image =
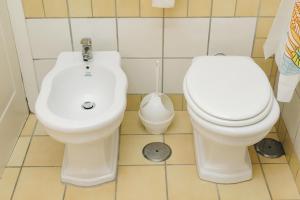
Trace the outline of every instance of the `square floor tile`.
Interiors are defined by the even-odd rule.
[[[165,166],[120,166],[118,172],[117,195],[117,200],[166,200],[167,198],[166,192],[165,171]]]
[[[34,114],[30,114],[27,119],[26,123],[22,130],[21,135],[22,136],[29,136],[33,134],[37,121],[37,119]]]
[[[30,142],[30,137],[19,137],[19,138],[16,145],[15,146],[13,152],[7,165],[8,166],[22,166],[23,162],[24,159]]]
[[[139,119],[138,112],[136,111],[126,111],[124,117],[123,121],[121,125],[121,134],[148,134],[148,132],[147,132],[142,124]]]
[[[30,145],[25,161],[24,166],[61,166],[63,158],[64,148],[64,144],[61,143],[56,141],[50,137],[48,136],[34,136]]]
[[[285,155],[282,156],[278,158],[267,158],[261,155],[259,155],[259,159],[261,163],[287,163],[287,161]],[[270,133],[265,137],[268,138],[272,138],[278,141],[279,141],[279,139],[277,135],[277,133]]]
[[[166,133],[168,134],[177,133],[192,133],[193,131],[190,119],[188,113],[185,111],[177,111],[176,110],[174,119],[172,123],[168,129]]]
[[[300,197],[292,174],[288,165],[289,164],[263,164],[262,166],[269,188],[271,195],[273,199],[300,199]]]
[[[217,189],[216,184],[209,182],[204,181],[199,178],[197,171],[196,166],[192,165],[193,166],[179,166],[173,165],[175,166],[167,166],[167,176],[168,190],[169,200],[218,200]]]
[[[60,181],[60,167],[24,167],[21,172],[14,195],[13,200],[61,200],[63,196],[64,189],[64,185]]]
[[[163,161],[162,163],[152,162],[144,158],[142,151],[145,145],[152,142],[163,142],[163,136],[161,135],[121,135],[120,142],[119,161],[119,165],[135,165],[156,164],[163,164]]]
[[[18,168],[6,168],[3,173],[0,180],[0,199],[3,200],[7,200],[11,199],[11,196],[13,192],[15,185],[17,181],[18,176],[20,169]]]
[[[251,180],[240,183],[234,184],[218,184],[219,193],[220,195],[220,199],[225,200],[271,200],[268,190],[261,168],[259,164],[255,164],[254,166],[253,164],[253,177]]]
[[[70,185],[67,186],[66,192],[64,200],[103,200],[114,200],[115,198],[115,182],[108,182],[110,183],[105,183],[98,186],[92,187],[78,187]]]
[[[170,158],[167,160],[167,164],[195,164],[195,160],[193,135],[191,134],[184,134],[180,135],[166,135],[165,138],[165,142],[170,146],[172,150],[172,154]]]

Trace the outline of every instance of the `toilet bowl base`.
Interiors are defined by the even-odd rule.
[[[64,157],[61,174],[61,178],[62,182],[71,184],[79,186],[92,186],[104,183],[110,181],[114,180],[116,176],[117,166],[118,151],[119,139],[119,133],[117,129],[116,131],[109,136],[89,143],[77,144],[66,144],[65,148]]]
[[[194,133],[195,150],[197,165],[198,174],[201,179],[217,183],[236,183],[248,180],[252,178],[252,168],[251,161],[249,155],[247,146],[238,146],[222,144],[216,142],[203,136],[199,131],[205,131],[201,130],[197,131],[194,127]]]

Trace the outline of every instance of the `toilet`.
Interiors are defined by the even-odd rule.
[[[196,161],[198,173],[201,179],[217,183],[235,183],[245,181],[252,178],[252,166],[248,151],[248,146],[255,144],[265,137],[269,132],[278,119],[280,111],[279,106],[273,94],[272,88],[267,77],[261,68],[249,57],[235,56],[202,56],[194,58],[192,63],[185,76],[183,86],[184,95],[187,102],[187,109],[192,123],[195,148]]]
[[[92,61],[83,62],[82,52],[64,52],[60,54],[54,67],[44,78],[38,98],[36,102],[35,110],[37,118],[45,127],[48,134],[56,140],[65,144],[65,149],[61,172],[61,181],[79,186],[91,186],[103,183],[114,179],[116,175],[118,153],[119,141],[119,127],[122,121],[126,107],[127,79],[121,67],[121,58],[118,52],[110,51],[112,52],[94,52]]]

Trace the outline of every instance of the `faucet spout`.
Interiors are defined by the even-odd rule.
[[[92,42],[91,38],[84,38],[81,40],[82,50],[83,61],[87,62],[88,61],[92,59],[93,58],[92,49]]]

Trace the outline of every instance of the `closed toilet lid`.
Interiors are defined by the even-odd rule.
[[[270,111],[273,100],[273,93],[267,77],[257,64],[250,57],[228,56],[205,56],[195,58],[185,77],[185,84],[186,90],[192,102],[201,112],[203,117],[218,124],[234,126],[236,125],[241,126],[248,125],[264,118]]]

